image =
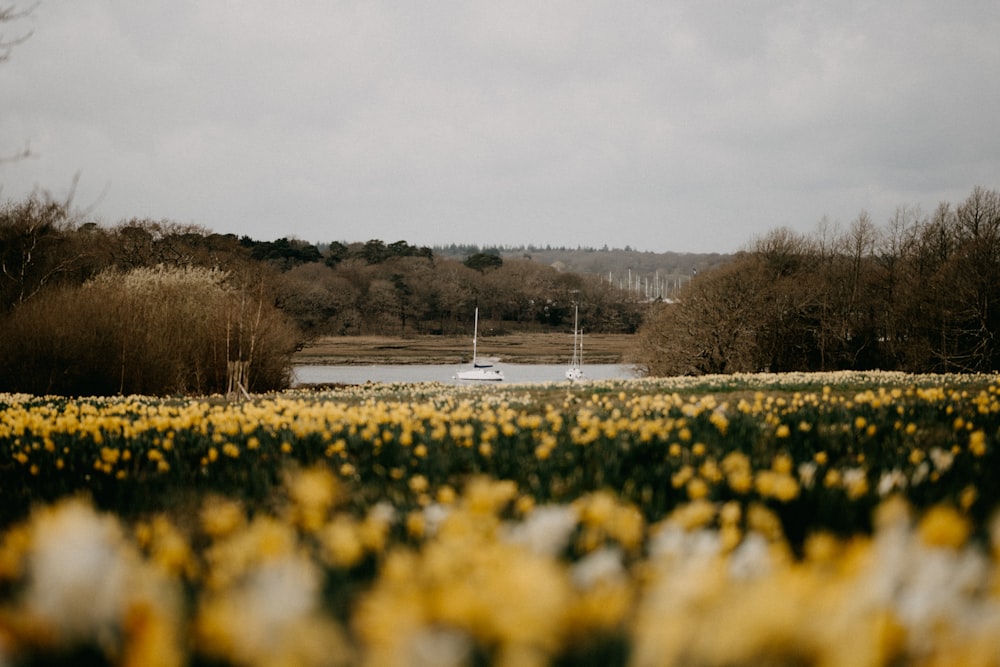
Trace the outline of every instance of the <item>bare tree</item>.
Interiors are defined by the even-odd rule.
[[[435,280],[433,285],[434,295],[433,319],[439,331],[446,334],[454,334],[462,330],[464,309],[466,305],[474,302],[476,293],[483,275],[467,267],[460,262],[449,259],[435,261]]]
[[[875,249],[875,259],[872,269],[872,292],[879,309],[876,313],[876,327],[879,333],[883,367],[906,367],[907,347],[914,338],[913,322],[908,318],[907,309],[915,280],[912,259],[916,249],[918,229],[925,222],[919,207],[899,206],[880,233]]]
[[[0,63],[3,63],[9,59],[14,48],[29,39],[33,31],[18,31],[13,37],[8,37],[0,30]],[[11,24],[24,19],[31,14],[37,4],[21,10],[15,5],[0,5],[0,29],[5,24]],[[11,162],[30,156],[30,147],[27,146],[11,155],[0,155],[0,164]]]
[[[0,207],[0,313],[13,309],[32,297],[44,288],[59,282],[80,282],[94,272],[90,264],[100,244],[90,229],[78,230],[75,216],[68,202],[59,202],[45,196],[33,195],[21,203],[6,203]]]
[[[0,63],[8,60],[14,47],[26,41],[31,35],[33,31],[23,31],[13,37],[9,38],[0,33]],[[31,14],[37,5],[37,3],[26,9],[20,9],[15,5],[0,5],[0,24],[11,23],[24,19]]]
[[[955,317],[960,341],[959,356],[968,370],[992,370],[1000,360],[1000,349],[996,333],[1000,327],[1000,288],[997,284],[997,277],[1000,272],[1000,192],[977,187],[956,210],[957,235],[959,243],[957,251],[948,265],[947,274],[950,278],[956,307]]]
[[[301,265],[276,275],[276,303],[284,312],[295,320],[307,335],[311,336],[342,332],[330,327],[336,324],[335,320],[352,307],[356,297],[344,279],[328,266],[317,262]]]
[[[876,314],[880,309],[872,289],[872,264],[878,237],[878,230],[867,211],[862,210],[852,222],[841,240],[839,256],[843,268],[837,290],[841,297],[835,325],[841,330],[840,344],[842,359],[838,365],[853,368],[870,366],[878,353],[879,336],[877,331]]]
[[[753,243],[730,266],[703,274],[681,293],[680,302],[649,318],[641,331],[639,362],[655,373],[731,372],[749,367],[791,370],[881,368],[925,372],[985,372],[1000,369],[1000,192],[977,186],[956,208],[944,202],[926,220],[917,209],[901,207],[881,230],[863,210],[843,234],[832,234],[825,223],[813,243],[781,227]]]
[[[763,315],[770,279],[751,255],[744,255],[730,264],[698,276],[682,289],[676,303],[664,303],[654,310],[638,333],[638,364],[652,375],[692,375],[756,371],[760,369],[766,353],[760,347],[761,329],[770,326]]]

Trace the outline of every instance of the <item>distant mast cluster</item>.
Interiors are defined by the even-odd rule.
[[[630,269],[624,274],[615,275],[612,271],[607,274],[608,283],[626,292],[640,300],[649,301],[668,301],[676,297],[677,292],[690,280],[691,276],[675,274],[662,274],[658,271],[652,274],[643,275]]]

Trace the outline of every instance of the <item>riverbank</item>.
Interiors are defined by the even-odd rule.
[[[457,364],[470,361],[472,352],[472,338],[459,336],[422,336],[404,337],[368,336],[329,336],[316,339],[294,355],[293,364]],[[555,364],[568,362],[572,355],[572,336],[555,333],[517,333],[500,336],[480,337],[477,351],[481,357],[517,364]],[[587,334],[584,339],[584,363],[613,364],[628,363],[635,336],[619,334]]]

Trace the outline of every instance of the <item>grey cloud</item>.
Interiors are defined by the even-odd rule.
[[[131,216],[167,218],[261,238],[294,235],[311,241],[398,239],[420,244],[456,242],[631,246],[656,250],[729,251],[778,224],[809,232],[823,216],[846,222],[864,207],[880,222],[905,203],[932,209],[940,199],[959,201],[976,185],[1000,187],[1000,135],[992,125],[1000,92],[989,76],[1000,67],[1000,11],[991,2],[861,2],[822,4],[790,1],[635,3],[592,1],[391,3],[302,1],[281,7],[255,0],[202,3],[63,3],[47,0],[34,11],[35,34],[0,70],[0,89],[11,102],[0,122],[0,150],[29,141],[37,157],[0,168],[4,197],[20,196],[38,185],[59,192],[80,172],[79,199],[110,223]]]

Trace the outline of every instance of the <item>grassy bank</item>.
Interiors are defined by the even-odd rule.
[[[457,364],[471,359],[472,343],[470,337],[442,336],[387,337],[377,336],[333,336],[316,339],[294,355],[295,364]],[[568,363],[572,354],[572,337],[565,334],[543,333],[518,333],[499,336],[481,337],[478,343],[479,354],[485,357],[494,357],[508,363]],[[627,363],[635,337],[629,335],[595,334],[584,337],[584,363]]]

